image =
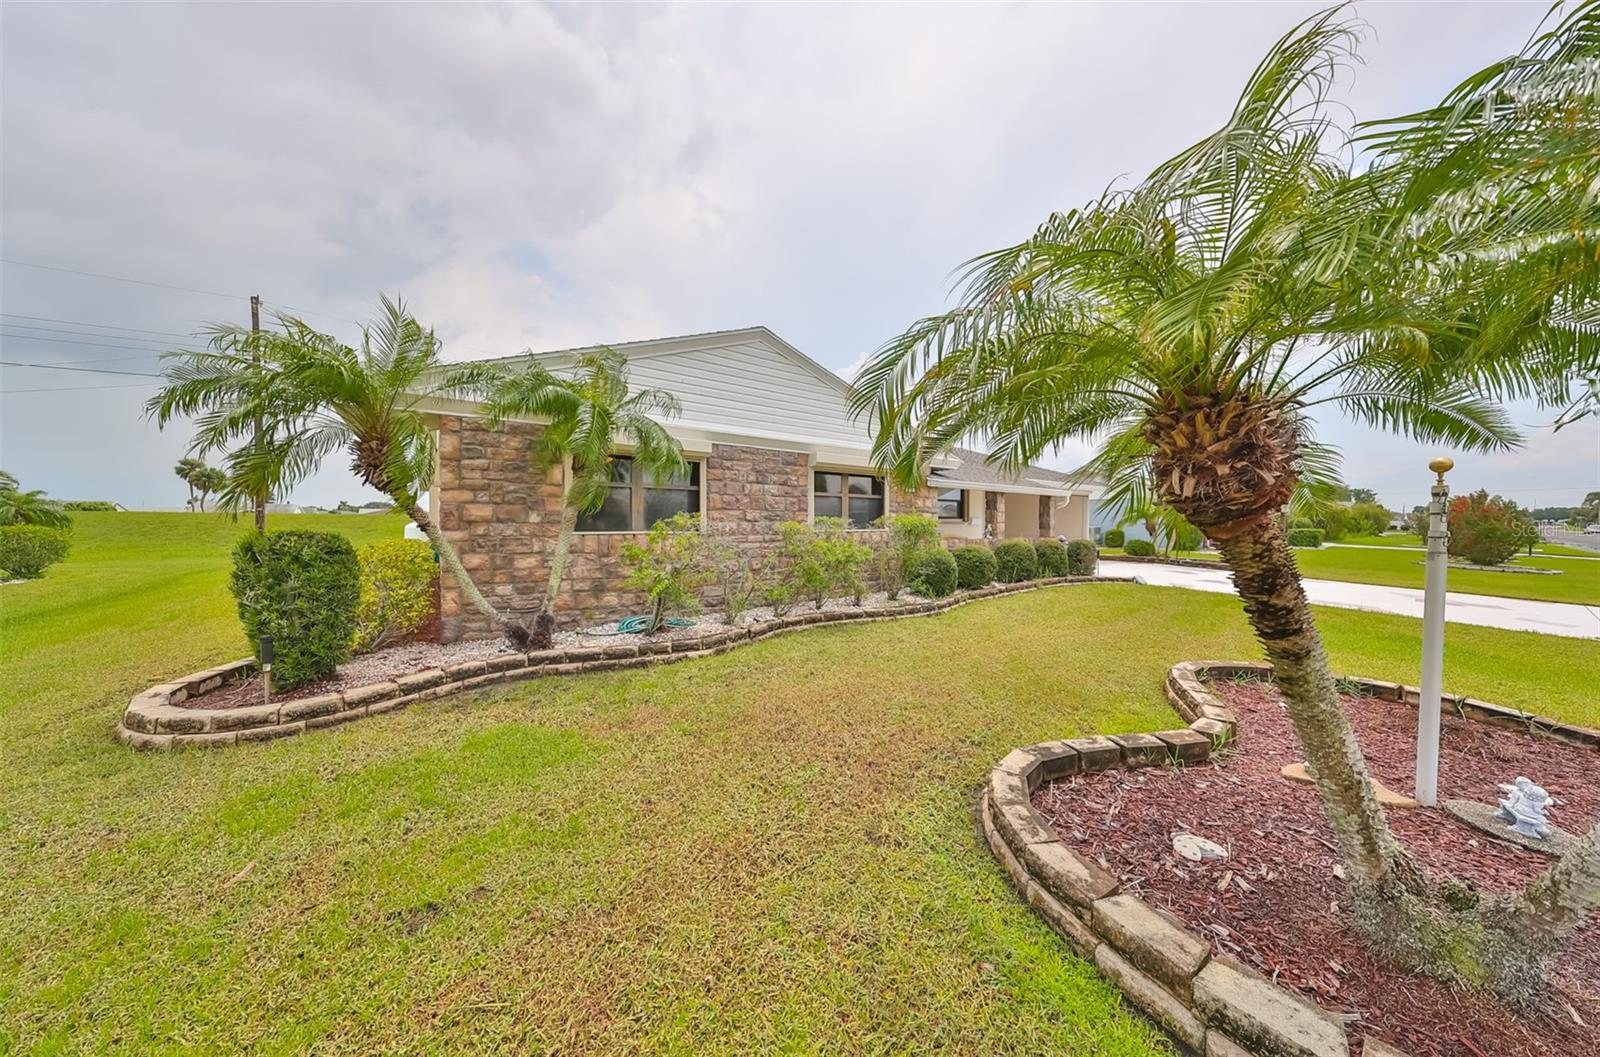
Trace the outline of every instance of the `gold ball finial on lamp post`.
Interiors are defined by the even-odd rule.
[[[1442,482],[1444,475],[1452,469],[1454,465],[1453,459],[1447,456],[1440,456],[1432,459],[1428,464],[1429,469],[1435,472],[1441,482]]]

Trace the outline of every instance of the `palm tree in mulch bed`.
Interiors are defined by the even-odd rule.
[[[164,354],[164,388],[147,403],[147,411],[161,426],[178,416],[197,417],[196,451],[226,451],[229,482],[222,492],[222,503],[236,509],[254,504],[266,485],[280,494],[313,473],[327,456],[344,449],[358,478],[394,501],[425,533],[471,604],[521,648],[531,641],[529,629],[515,617],[494,607],[472,581],[455,549],[420,502],[432,479],[437,443],[424,406],[440,398],[470,398],[482,395],[502,374],[490,365],[447,366],[440,358],[441,342],[397,301],[384,296],[377,320],[363,328],[359,348],[348,346],[289,315],[278,315],[275,325],[258,332],[227,325],[212,327],[209,349]]]
[[[876,459],[907,488],[917,484],[929,457],[969,437],[987,437],[995,461],[1018,470],[1071,437],[1101,441],[1086,471],[1110,481],[1108,500],[1135,508],[1162,502],[1204,531],[1230,566],[1248,618],[1268,657],[1351,877],[1358,927],[1374,943],[1421,970],[1525,1000],[1542,980],[1545,964],[1600,896],[1600,825],[1520,895],[1485,899],[1452,881],[1434,886],[1390,831],[1339,696],[1279,515],[1299,486],[1333,478],[1337,460],[1312,438],[1310,412],[1327,403],[1372,426],[1469,451],[1507,450],[1519,441],[1494,397],[1531,395],[1559,404],[1572,374],[1595,366],[1597,338],[1570,323],[1594,313],[1600,278],[1592,239],[1600,214],[1591,184],[1570,182],[1593,169],[1596,103],[1568,84],[1564,93],[1517,92],[1516,108],[1483,107],[1531,82],[1563,85],[1561,68],[1600,55],[1600,20],[1591,4],[1517,60],[1472,78],[1437,110],[1369,129],[1379,153],[1358,173],[1338,141],[1326,95],[1358,44],[1359,30],[1336,9],[1311,18],[1277,43],[1252,75],[1227,123],[1132,186],[1047,220],[1030,240],[972,261],[957,308],[919,322],[885,345],[859,376],[853,405],[876,423]],[[1480,184],[1506,172],[1559,185],[1486,201]],[[1524,165],[1525,151],[1544,152],[1542,166]]]
[[[542,473],[560,466],[564,478],[561,521],[549,566],[546,593],[532,630],[536,649],[549,646],[555,625],[554,613],[579,516],[599,512],[620,480],[616,468],[624,465],[662,487],[670,487],[689,470],[680,445],[657,420],[679,415],[681,405],[671,393],[651,387],[632,388],[626,357],[612,348],[577,355],[570,377],[558,377],[534,360],[498,381],[485,404],[491,426],[510,418],[534,418],[546,423],[530,445],[533,466]],[[615,462],[619,446],[629,447],[629,463]]]

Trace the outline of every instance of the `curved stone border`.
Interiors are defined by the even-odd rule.
[[[1238,725],[1234,711],[1204,685],[1205,678],[1271,678],[1272,666],[1255,662],[1183,662],[1168,670],[1165,694],[1190,726],[1179,730],[1067,739],[1016,749],[994,766],[980,799],[980,822],[989,847],[1023,898],[1078,954],[1090,959],[1130,1002],[1188,1047],[1208,1057],[1348,1057],[1343,1023],[1335,1016],[1229,957],[1212,955],[1209,941],[1134,895],[1120,893],[1116,877],[1057,838],[1043,815],[1031,806],[1031,795],[1042,783],[1072,774],[1165,763],[1198,764],[1233,739]],[[1600,733],[1470,698],[1445,695],[1441,708],[1469,720],[1513,727],[1600,749]],[[1420,697],[1417,688],[1379,680],[1347,679],[1341,683],[1380,699],[1415,705]],[[1364,1041],[1367,1057],[1405,1057],[1371,1036]]]
[[[1128,583],[1116,577],[1062,577],[1014,584],[999,584],[941,599],[910,602],[892,611],[844,609],[797,613],[738,628],[720,628],[702,635],[648,643],[514,653],[425,670],[340,692],[274,703],[210,710],[181,707],[181,702],[216,690],[226,682],[253,677],[258,670],[254,659],[238,660],[148,688],[131,699],[116,729],[117,740],[138,749],[228,746],[289,736],[399,709],[416,702],[436,699],[508,681],[646,666],[718,654],[751,642],[816,625],[871,622],[937,614],[976,600],[1040,589],[1100,582]]]

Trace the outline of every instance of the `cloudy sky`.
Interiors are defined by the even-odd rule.
[[[80,368],[0,367],[0,462],[28,485],[65,498],[112,498],[137,507],[177,507],[185,492],[170,470],[188,440],[182,428],[159,433],[140,416],[157,350],[210,320],[247,321],[249,293],[347,338],[382,290],[401,292],[458,359],[763,324],[840,372],[912,320],[944,305],[952,268],[976,253],[1023,238],[1050,210],[1080,204],[1117,178],[1134,178],[1218,124],[1262,50],[1312,6],[1286,4],[561,6],[9,4],[3,6],[3,184],[0,188],[0,342],[6,362]],[[1365,4],[1365,61],[1341,96],[1362,117],[1404,112],[1434,100],[1468,72],[1517,49],[1544,12],[1540,3]],[[1600,483],[1600,425],[1549,435],[1547,414],[1515,407],[1531,441],[1517,456],[1460,458],[1456,487],[1486,486],[1533,505],[1573,502]],[[1321,433],[1346,450],[1348,479],[1404,507],[1422,499],[1427,452],[1330,418]],[[303,503],[371,498],[336,464],[296,493]]]

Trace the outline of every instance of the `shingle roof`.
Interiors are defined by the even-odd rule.
[[[932,476],[973,484],[1022,485],[1036,484],[1042,487],[1057,488],[1073,485],[1071,475],[1032,464],[1020,474],[1012,474],[987,461],[984,453],[970,449],[956,447],[949,450],[947,454],[958,461],[958,465],[935,470]]]

